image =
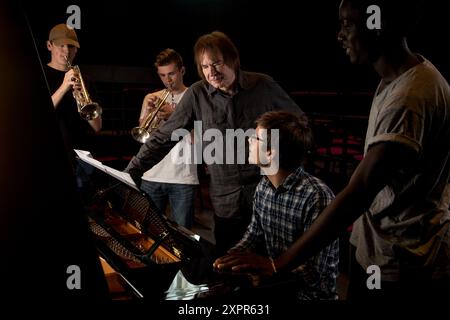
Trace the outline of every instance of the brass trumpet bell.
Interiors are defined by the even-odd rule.
[[[88,121],[91,120],[95,119],[98,117],[102,114],[102,108],[96,102],[93,102],[86,104],[80,108],[79,113],[81,118]]]
[[[131,134],[133,138],[134,139],[139,142],[141,143],[145,143],[148,139],[150,136],[150,134],[145,128],[141,127],[136,127],[131,130]]]

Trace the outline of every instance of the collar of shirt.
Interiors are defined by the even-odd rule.
[[[288,176],[286,178],[283,182],[275,191],[275,193],[281,193],[289,191],[291,191],[291,189],[295,187],[302,178],[303,174],[304,171],[303,166],[300,166]],[[274,189],[273,185],[267,177],[268,176],[264,176],[265,182],[265,183],[273,189]]]
[[[251,85],[251,84],[248,78],[243,71],[239,70],[238,73],[237,77],[238,79],[237,92],[248,89]],[[223,92],[216,88],[212,86],[206,81],[205,82],[205,86],[207,91],[210,96],[220,93],[223,94]]]

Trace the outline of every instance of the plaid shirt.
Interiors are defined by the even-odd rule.
[[[333,192],[320,180],[305,172],[301,166],[285,179],[282,185],[275,189],[267,177],[263,177],[256,189],[254,199],[252,220],[242,240],[233,248],[237,249],[254,251],[267,255],[272,258],[276,258],[284,252],[307,230],[322,211],[334,198]],[[301,300],[320,299],[336,299],[336,280],[338,272],[338,241],[337,239],[318,254],[293,270],[301,277],[305,284],[300,290],[298,295]]]

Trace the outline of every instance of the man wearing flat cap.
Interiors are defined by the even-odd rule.
[[[89,141],[88,137],[90,132],[97,132],[101,130],[102,122],[101,116],[88,121],[82,119],[79,114],[77,105],[73,95],[73,90],[81,90],[79,75],[69,66],[73,61],[80,46],[76,32],[65,24],[58,24],[51,29],[47,43],[47,48],[51,54],[50,62],[44,68],[46,77],[51,93],[51,97],[66,148],[73,165],[76,174],[78,187],[81,187],[85,174],[81,165],[75,161],[75,155],[73,149],[79,149],[88,150],[87,146]]]

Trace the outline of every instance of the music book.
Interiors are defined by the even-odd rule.
[[[103,163],[93,158],[92,154],[88,151],[76,149],[74,149],[79,159],[89,164],[106,173],[124,183],[136,190],[140,191],[129,174],[129,173],[118,170],[103,164]]]

